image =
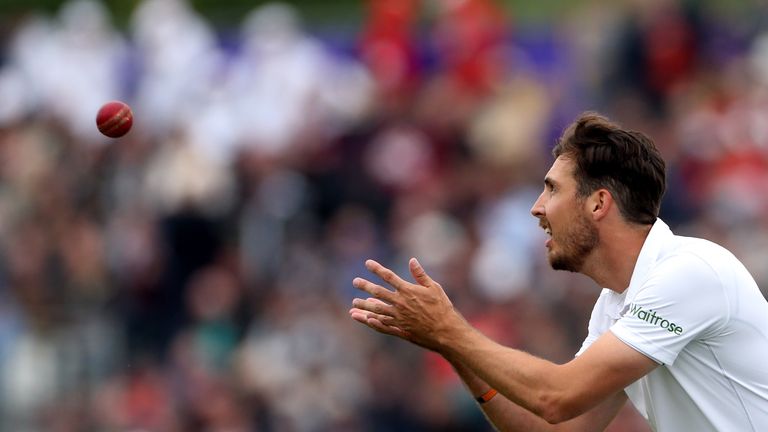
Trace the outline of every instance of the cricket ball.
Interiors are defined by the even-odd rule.
[[[123,102],[119,101],[110,101],[102,106],[99,110],[96,117],[96,122],[98,130],[107,137],[116,138],[123,136],[131,129],[133,121],[133,114],[131,108]]]

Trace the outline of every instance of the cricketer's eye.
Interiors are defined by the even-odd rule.
[[[545,183],[545,190],[547,190],[548,191],[550,195],[556,192],[557,188],[555,184],[553,182],[549,181],[548,181],[546,182]]]

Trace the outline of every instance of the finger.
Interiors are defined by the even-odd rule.
[[[409,283],[401,278],[395,273],[389,269],[383,266],[377,262],[369,259],[365,263],[367,269],[378,276],[388,284],[397,290],[407,287]]]
[[[384,322],[388,324],[390,320],[394,321],[394,314],[396,311],[396,307],[393,311],[393,316],[376,314],[372,312],[353,307],[350,309],[350,313],[354,312],[358,312],[368,314],[368,316],[372,316],[376,317]],[[385,307],[390,306],[386,303],[378,299],[374,298],[367,298],[366,300],[375,304],[380,304]]]
[[[391,317],[380,316],[366,311],[355,308],[351,308],[349,312],[352,319],[374,329],[375,330],[384,333],[400,337],[404,337],[408,334],[394,325],[385,323],[387,319],[391,319]],[[383,317],[385,321],[381,321]]]
[[[396,326],[396,321],[393,317],[385,315],[381,315],[377,314],[357,308],[351,308],[349,311],[350,317],[354,320],[362,323],[367,325],[367,320],[371,318],[376,319],[388,326]]]
[[[397,327],[385,324],[375,318],[369,318],[365,324],[377,331],[389,335],[396,336],[401,338],[406,339],[407,333]]]
[[[396,298],[396,293],[362,278],[356,277],[358,278],[353,279],[353,286],[356,288],[366,292],[376,298],[390,304],[394,303]]]
[[[393,306],[381,301],[376,299],[370,298],[363,300],[364,299],[355,298],[352,302],[353,307],[364,311],[373,313],[379,315],[396,316],[396,310]]]
[[[368,298],[367,300],[374,302],[378,302],[384,304],[388,304],[386,303],[381,300],[374,298]]]
[[[410,271],[416,282],[423,286],[429,287],[434,285],[434,282],[421,265],[416,258],[411,258],[409,262],[409,267]]]
[[[352,308],[349,312],[351,318],[354,320],[364,324],[367,324],[367,320],[370,313],[366,311],[356,308]]]

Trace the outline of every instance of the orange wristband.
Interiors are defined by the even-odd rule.
[[[495,396],[496,396],[498,392],[494,389],[489,390],[483,394],[475,398],[475,399],[479,404],[483,404],[488,402],[489,401]]]

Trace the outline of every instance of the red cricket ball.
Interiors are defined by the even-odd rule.
[[[112,101],[103,105],[99,110],[96,117],[96,123],[99,131],[106,136],[113,138],[117,138],[123,136],[131,129],[133,121],[133,114],[131,108],[123,102],[119,101]]]

